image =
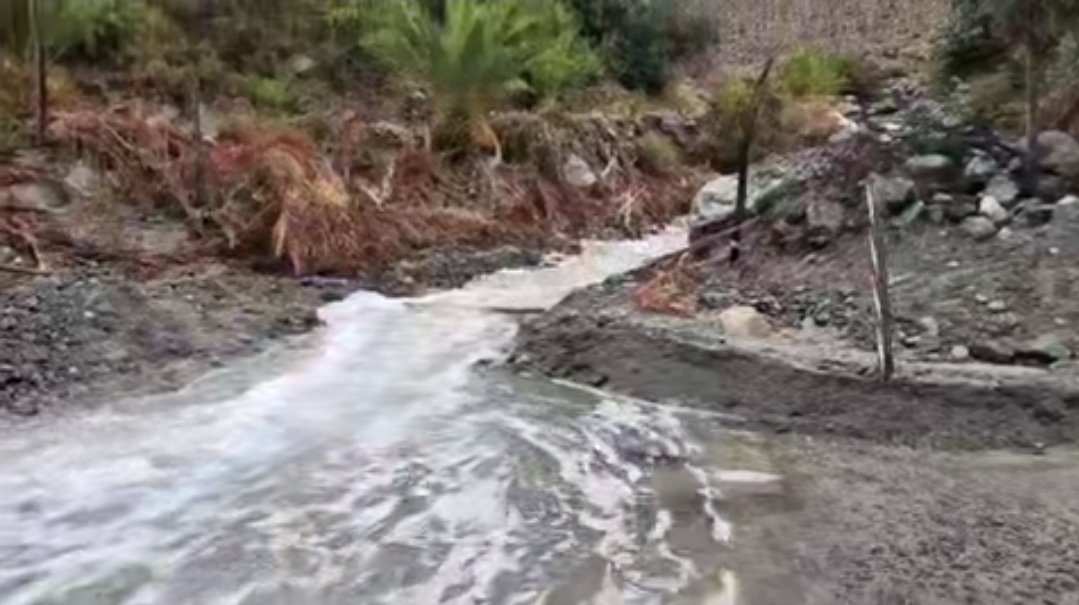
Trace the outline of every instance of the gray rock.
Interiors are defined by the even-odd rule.
[[[968,360],[971,356],[970,349],[963,345],[955,345],[950,352],[950,356],[953,360],[960,361]]]
[[[999,313],[1005,312],[1009,309],[1008,305],[1005,301],[1001,300],[993,300],[987,304],[987,309],[992,312]]]
[[[939,322],[933,317],[928,316],[919,319],[918,322],[920,326],[924,329],[926,335],[934,337],[939,336],[940,332]]]
[[[1046,204],[1036,199],[1024,201],[1021,205],[1021,215],[1026,224],[1032,227],[1035,227],[1047,224],[1053,220],[1056,207],[1050,204]]]
[[[1008,223],[1011,219],[1010,213],[999,203],[997,199],[990,195],[987,195],[982,197],[979,203],[979,214],[988,218],[996,225],[1000,226]]]
[[[1079,204],[1079,196],[1073,195],[1067,195],[1059,200],[1057,203],[1058,206],[1073,206]]]
[[[907,172],[916,180],[926,184],[941,185],[953,183],[957,175],[957,168],[955,162],[947,156],[940,154],[931,154],[913,157],[908,159],[905,165]]]
[[[696,218],[702,220],[718,220],[726,217],[734,212],[737,196],[738,179],[736,175],[724,175],[710,181],[701,188],[696,195],[693,202],[693,213]],[[753,195],[752,187],[750,187],[749,198]]]
[[[1036,148],[1041,168],[1064,177],[1070,181],[1079,181],[1079,143],[1072,136],[1065,132],[1054,130],[1048,130],[1040,133],[1037,138]]]
[[[586,161],[576,154],[571,154],[567,159],[563,167],[563,176],[567,184],[573,187],[580,188],[588,188],[594,186],[598,181],[598,177]]]
[[[100,174],[95,170],[87,165],[86,161],[80,160],[70,169],[64,180],[64,184],[74,192],[79,195],[88,198],[95,196],[102,188],[102,179]]]
[[[900,176],[876,176],[873,181],[874,191],[879,200],[891,213],[896,214],[903,211],[915,199],[915,183],[910,179]]]
[[[976,186],[983,186],[995,175],[1000,172],[1000,167],[994,159],[987,156],[979,155],[970,159],[964,168],[964,178],[970,184]]]
[[[72,202],[64,186],[54,181],[44,180],[38,182],[15,185],[8,188],[7,193],[18,206],[46,212],[51,212],[64,209]],[[4,190],[0,187],[0,197],[4,197]]]
[[[1002,206],[1009,207],[1017,201],[1020,192],[1019,187],[1010,177],[1005,174],[997,174],[989,179],[983,194],[994,197]]]
[[[1063,177],[1052,174],[1042,174],[1038,177],[1034,194],[1043,199],[1054,200],[1062,198],[1069,193],[1069,186]]]
[[[969,346],[969,354],[975,359],[989,363],[1002,364],[1008,364],[1013,362],[1015,358],[1015,350],[1007,344],[995,341],[986,341]]]
[[[974,215],[978,213],[978,204],[976,199],[970,196],[962,195],[952,196],[948,195],[949,202],[941,206],[946,217],[953,222],[959,222],[966,218]]]
[[[964,219],[959,227],[976,241],[984,241],[993,237],[997,232],[997,227],[992,220],[983,216],[974,216]]]
[[[1031,362],[1047,365],[1070,359],[1072,355],[1070,350],[1065,343],[1065,339],[1058,334],[1045,334],[1033,340],[1018,346],[1016,350],[1016,360]]]

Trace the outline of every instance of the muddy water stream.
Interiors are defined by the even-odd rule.
[[[770,477],[745,470],[725,455],[716,419],[511,374],[496,367],[515,336],[516,320],[505,309],[547,307],[575,288],[603,279],[679,246],[685,235],[671,232],[636,242],[589,244],[580,256],[543,269],[501,272],[458,290],[410,300],[393,300],[362,291],[321,311],[327,327],[274,353],[218,372],[179,392],[68,417],[0,438],[0,602],[7,604],[402,604],[737,603],[738,579],[721,564],[734,530],[716,510],[724,497],[723,482],[767,482]]]

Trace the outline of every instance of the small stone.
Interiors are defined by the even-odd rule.
[[[957,175],[957,169],[955,163],[947,156],[940,154],[928,154],[909,158],[905,165],[907,172],[917,181],[933,184],[945,184],[954,181]]]
[[[919,325],[921,326],[926,334],[933,337],[939,336],[940,331],[939,322],[933,317],[923,317],[918,320]]]
[[[983,294],[979,293],[974,296],[976,301],[980,304],[987,304],[989,301],[988,297]]]
[[[1079,196],[1073,195],[1067,195],[1059,200],[1057,203],[1058,206],[1070,206],[1074,205],[1079,204]]]
[[[590,188],[598,182],[598,178],[586,161],[576,154],[571,154],[567,159],[563,167],[563,176],[566,183],[575,188]]]
[[[1011,217],[1010,213],[992,196],[987,195],[982,197],[979,203],[979,213],[993,221],[994,225],[1003,225],[1010,221]]]
[[[992,157],[979,155],[972,158],[968,161],[964,169],[964,176],[968,183],[975,185],[982,185],[988,182],[988,180],[1000,171],[1000,167]]]
[[[996,237],[1000,240],[1005,241],[1009,241],[1014,239],[1015,235],[1014,231],[1006,226],[1001,228]]]
[[[1060,249],[1057,247],[1051,247],[1048,249],[1048,253],[1052,256],[1058,256],[1060,253]]]
[[[947,268],[957,268],[961,266],[960,262],[956,260],[951,260],[946,263]]]
[[[969,359],[971,355],[969,348],[963,345],[958,345],[951,347],[950,356],[953,360],[960,361],[964,361]]]
[[[1060,326],[1066,326],[1068,322],[1067,321],[1066,319],[1057,317],[1054,320],[1055,325]]]
[[[984,241],[993,237],[998,231],[997,227],[992,220],[984,216],[971,216],[962,221],[960,228],[976,241]]]
[[[1002,300],[993,300],[987,304],[987,309],[992,312],[998,313],[1002,313],[1008,310],[1008,306],[1006,302]]]
[[[1019,186],[1008,176],[1004,174],[997,174],[989,180],[984,191],[984,195],[993,197],[998,202],[1005,207],[1009,207],[1017,201],[1020,193]]]
[[[913,181],[904,177],[894,177],[876,176],[873,180],[874,191],[881,203],[883,203],[890,213],[897,214],[903,211],[914,199],[915,185]]]
[[[962,221],[963,219],[978,213],[978,206],[977,199],[970,196],[961,195],[959,196],[954,196],[948,195],[949,201],[940,205],[946,217],[951,220],[957,222]]]

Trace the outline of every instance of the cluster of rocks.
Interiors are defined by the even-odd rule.
[[[1023,162],[1017,155],[1006,166],[984,149],[971,148],[961,163],[948,155],[937,153],[909,157],[895,173],[877,179],[876,192],[894,218],[894,223],[902,226],[923,218],[937,224],[954,223],[973,239],[983,241],[998,235],[1006,238],[1010,232],[1009,225],[1017,221],[1026,226],[1036,227],[1051,222],[1057,205],[1079,203],[1079,198],[1070,193],[1079,190],[1079,142],[1066,133],[1046,130],[1038,138],[1039,175],[1033,188],[1025,191],[1020,184]]]
[[[959,225],[964,233],[979,241],[1010,233],[1009,224],[1036,226],[1052,221],[1055,206],[1079,202],[1072,193],[1079,192],[1079,142],[1063,131],[1042,131],[1037,141],[1038,176],[1032,185],[1022,186],[1026,152],[1022,145],[984,127],[967,125],[944,105],[926,97],[918,86],[902,81],[889,88],[878,102],[863,107],[851,99],[842,110],[851,123],[824,146],[767,161],[751,169],[748,187],[748,208],[752,212],[784,219],[774,225],[795,232],[798,240],[819,248],[845,229],[864,227],[863,183],[871,177],[878,200],[886,206],[895,227],[903,227],[919,221]],[[695,233],[709,234],[709,225],[720,224],[733,213],[738,189],[737,175],[721,175],[706,184],[694,198]]]

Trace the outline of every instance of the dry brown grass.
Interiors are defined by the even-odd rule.
[[[701,285],[701,276],[689,253],[670,258],[654,266],[651,275],[632,291],[632,301],[637,309],[648,312],[681,316],[690,316],[696,313]]]
[[[423,137],[404,136],[389,145],[373,126],[356,125],[340,129],[341,141],[329,140],[321,148],[298,131],[252,122],[225,131],[215,142],[204,142],[203,179],[197,177],[198,144],[189,132],[138,104],[107,111],[76,111],[56,114],[49,134],[93,158],[123,198],[146,206],[180,213],[206,253],[226,252],[244,257],[275,257],[287,262],[295,274],[329,273],[346,274],[379,270],[422,250],[447,246],[489,247],[506,244],[537,246],[570,238],[609,233],[639,234],[686,211],[696,181],[682,174],[660,177],[636,174],[633,157],[618,145],[619,135],[592,118],[564,121],[566,148],[554,146],[550,160],[556,167],[569,149],[596,163],[608,161],[601,185],[587,191],[571,189],[549,174],[535,158],[518,165],[493,166],[487,156],[450,160],[432,154],[422,146]]]

